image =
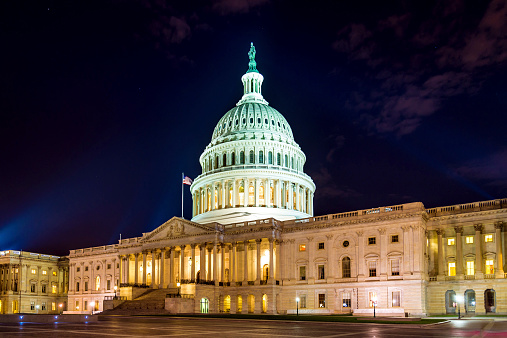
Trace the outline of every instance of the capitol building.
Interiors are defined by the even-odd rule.
[[[428,209],[420,202],[384,206],[335,214],[314,215],[313,201],[316,187],[311,177],[304,172],[306,157],[282,114],[267,103],[262,94],[263,77],[257,69],[254,44],[250,46],[248,70],[242,77],[243,93],[237,104],[220,118],[212,133],[210,142],[198,159],[203,171],[191,184],[193,216],[191,220],[174,217],[152,231],[133,238],[122,239],[116,244],[72,250],[68,257],[68,276],[60,279],[69,283],[61,288],[67,292],[66,312],[87,314],[91,311],[135,311],[139,313],[213,313],[326,314],[349,313],[363,316],[373,315],[373,311],[382,316],[423,316],[437,314],[456,313],[459,305],[462,313],[507,313],[507,275],[504,271],[505,233],[507,222],[507,199],[484,201]]]

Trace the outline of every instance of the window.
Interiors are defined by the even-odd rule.
[[[494,260],[490,259],[489,259],[487,260],[486,261],[486,266],[485,273],[488,274],[493,274],[494,272]]]
[[[271,151],[269,152],[268,153],[268,164],[271,164],[269,165],[273,164],[273,155]]]
[[[117,270],[118,269],[120,268],[120,264],[118,262],[116,265]]]
[[[401,291],[393,291],[392,294],[392,307],[400,307],[401,305]]]
[[[243,151],[241,151],[240,154],[240,164],[244,164],[245,162],[245,155]]]
[[[469,275],[473,275],[475,274],[475,270],[474,261],[467,261],[466,264],[466,274]]]
[[[301,295],[300,298],[300,307],[302,308],[306,308],[306,295]]]
[[[30,303],[30,310],[33,310],[31,311],[35,310],[35,303],[36,302],[32,301]]]
[[[318,242],[318,249],[320,250],[324,249],[324,242],[320,242],[319,244]]]
[[[31,273],[35,275],[36,273],[36,269],[32,269],[31,272]]]
[[[255,157],[254,152],[252,149],[249,154],[249,163],[251,163],[251,164],[255,163]]]
[[[342,278],[350,278],[351,276],[351,262],[349,257],[344,257],[342,260]]]
[[[325,278],[325,269],[324,265],[318,265],[318,276],[320,280],[326,279]]]
[[[342,301],[342,306],[350,308],[351,306],[351,296],[350,292],[343,292]]]
[[[52,311],[56,311],[56,304],[57,303],[53,302],[51,304]]]
[[[111,264],[107,264],[107,269],[111,269]]]
[[[88,291],[88,283],[89,282],[85,281],[85,290],[83,291]]]
[[[375,291],[369,291],[368,296],[369,303],[369,307],[373,307],[374,304],[377,305],[377,296]]]
[[[76,310],[79,310],[79,301],[77,301],[76,300],[75,305]]]
[[[100,265],[97,265],[96,269],[97,271],[100,270]]]
[[[284,163],[285,163],[285,167],[288,167],[289,165],[288,159],[288,155],[285,155],[284,158],[285,158]]]
[[[447,246],[451,246],[455,245],[455,238],[448,238],[447,244],[449,245]]]
[[[326,306],[325,298],[325,294],[318,294],[319,308],[325,308]]]
[[[345,240],[343,243],[343,247],[348,247],[349,245],[349,241]]]
[[[95,285],[95,290],[98,291],[100,290],[100,276],[96,276]]]
[[[85,269],[85,271],[88,271],[88,266],[86,266]]]
[[[397,235],[392,235],[391,238],[391,243],[398,243],[399,241],[399,236]]]
[[[473,244],[474,242],[474,237],[472,236],[466,236],[465,239],[466,244]]]
[[[52,293],[55,294],[57,293],[57,285],[52,285]]]
[[[259,163],[262,163],[260,164],[264,163],[264,156],[263,151],[260,151],[259,154]]]
[[[47,285],[45,284],[43,284],[41,288],[42,292],[43,293],[47,293]]]
[[[493,242],[493,236],[492,234],[489,234],[485,235],[485,242]]]
[[[47,275],[47,270],[43,270],[42,273],[42,275]]]
[[[306,244],[301,244],[300,243],[299,248],[300,253],[302,251],[306,251]]]
[[[369,265],[369,277],[376,277],[376,261],[370,261],[368,265]]]
[[[77,292],[81,291],[79,290],[80,288],[80,283],[78,282],[76,282],[76,290]]]
[[[36,284],[35,283],[31,283],[31,292],[34,293],[36,292]]]
[[[376,237],[369,237],[368,240],[368,245],[375,245],[376,243]]]
[[[448,265],[448,275],[451,276],[455,276],[456,274],[456,263],[454,262],[449,262]]]
[[[76,270],[76,272],[80,272],[80,267],[77,267]]]
[[[394,276],[399,276],[400,274],[400,263],[399,259],[396,259],[391,261],[391,275]]]
[[[52,274],[53,276],[57,276],[57,272],[55,271],[53,271]]]
[[[233,151],[231,154],[231,165],[234,165],[235,163],[235,154]]]
[[[299,269],[299,274],[300,280],[306,280],[306,266],[300,266]]]
[[[46,302],[42,302],[41,307],[41,308],[44,312],[47,308],[46,307]]]
[[[111,280],[107,280],[107,285],[106,283],[107,287],[107,290],[110,290],[111,288]]]
[[[277,165],[279,165],[280,167],[281,163],[281,155],[279,152],[277,155]]]
[[[87,310],[88,305],[88,301],[84,301],[84,305],[83,310]]]

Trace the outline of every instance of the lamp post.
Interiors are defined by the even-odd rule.
[[[297,317],[298,315],[298,311],[300,298],[298,297],[296,297],[297,311]]]
[[[373,307],[374,311],[374,319],[376,316],[376,311],[377,297],[375,294],[372,298]]]
[[[94,312],[95,303],[93,300],[91,303],[90,301],[91,313],[93,316]]]
[[[114,299],[117,299],[117,285],[114,286],[114,290],[115,296],[114,294]]]
[[[63,313],[63,304],[61,303],[59,303],[60,315]]]
[[[456,301],[458,309],[458,319],[461,319],[460,308],[460,303],[462,303],[464,299],[464,297],[460,295],[457,295],[456,297]]]
[[[178,294],[178,298],[180,295],[180,284],[181,286],[180,282],[177,282]]]
[[[39,307],[41,306],[37,305],[36,304],[37,315],[39,311]]]

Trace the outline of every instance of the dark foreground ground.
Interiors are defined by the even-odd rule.
[[[202,318],[154,317],[106,317],[100,321],[93,323],[78,323],[38,324],[34,323],[12,324],[0,324],[0,337],[111,337],[115,336],[128,337],[142,337],[146,336],[155,337],[212,337],[216,338],[229,337],[375,337],[379,338],[384,337],[507,337],[507,318],[477,319],[451,320],[445,323],[420,327],[420,325],[394,325],[388,324],[348,323],[299,322]]]

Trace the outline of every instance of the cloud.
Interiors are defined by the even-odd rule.
[[[213,3],[212,9],[222,15],[234,14],[239,13],[243,14],[248,12],[255,7],[262,5],[268,2],[268,0],[220,0]]]
[[[173,16],[169,17],[164,16],[157,20],[151,23],[150,29],[153,35],[157,37],[161,37],[166,44],[180,43],[191,36],[191,28],[187,23],[185,19]]]
[[[326,156],[326,160],[329,162],[334,162],[334,155],[336,151],[343,147],[343,146],[345,142],[345,137],[342,135],[337,135],[333,134],[328,137],[333,141],[329,151],[328,152]]]
[[[439,110],[446,99],[464,94],[473,95],[481,88],[484,75],[494,71],[495,66],[507,61],[507,4],[500,0],[493,0],[473,26],[465,24],[465,16],[474,14],[459,1],[439,2],[434,8],[430,17],[417,21],[410,12],[393,16],[378,21],[375,27],[368,27],[361,23],[352,23],[343,28],[337,33],[338,37],[332,46],[336,51],[347,54],[350,61],[364,63],[368,69],[364,75],[364,81],[372,81],[376,84],[374,90],[368,90],[371,86],[361,86],[350,95],[345,107],[359,112],[360,120],[369,130],[379,133],[393,133],[400,136],[412,133],[426,118]],[[391,45],[396,45],[396,53],[392,53]]]
[[[503,150],[489,155],[483,158],[473,160],[462,165],[454,170],[457,174],[470,180],[476,180],[485,181],[487,186],[497,187],[502,189],[507,190],[507,149],[503,149]]]
[[[335,178],[330,174],[328,169],[322,166],[318,172],[311,175],[316,184],[317,188],[317,197],[320,198],[354,198],[359,197],[362,195],[355,190],[348,188],[340,188],[337,186]]]

